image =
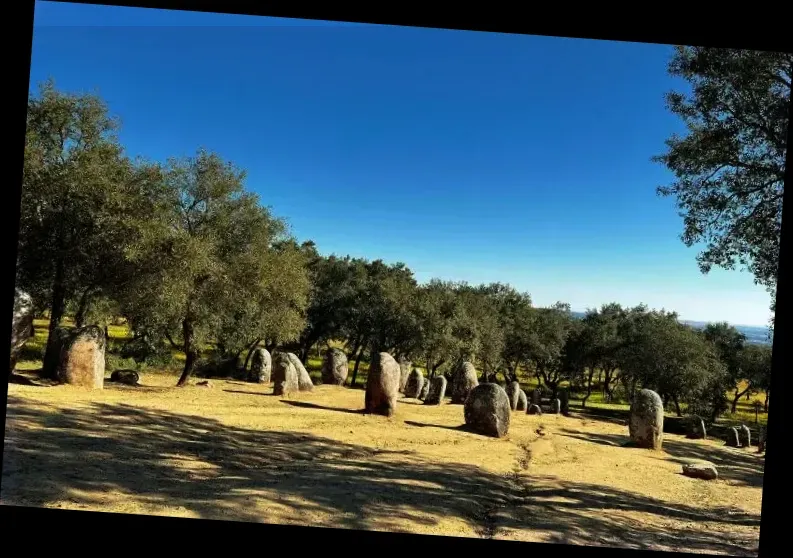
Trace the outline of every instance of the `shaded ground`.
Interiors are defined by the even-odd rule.
[[[272,387],[216,380],[214,388],[173,388],[174,377],[143,376],[144,388],[108,385],[104,391],[90,392],[64,386],[10,385],[1,503],[80,509],[297,524],[549,542],[750,555],[757,554],[763,459],[749,450],[731,449],[711,440],[697,441],[667,434],[664,453],[621,446],[627,439],[625,426],[596,420],[515,413],[508,438],[496,441],[461,430],[462,406],[426,406],[415,400],[402,400],[393,419],[361,415],[362,391],[322,385],[289,401],[270,395]],[[716,464],[723,478],[712,482],[694,480],[681,475],[681,462],[704,459]]]

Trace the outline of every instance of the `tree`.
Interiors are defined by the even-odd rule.
[[[746,344],[739,353],[737,358],[740,371],[740,375],[745,382],[745,386],[744,390],[739,392],[739,388],[735,387],[735,395],[731,407],[731,412],[735,413],[737,409],[737,403],[741,396],[753,393],[760,389],[768,389],[770,385],[772,362],[772,350],[770,346],[758,344]]]
[[[530,358],[538,375],[546,386],[552,390],[552,397],[556,397],[558,385],[566,376],[567,370],[565,369],[564,350],[567,339],[571,332],[574,324],[569,305],[564,303],[557,303],[551,307],[545,308],[538,308],[534,310],[535,317],[530,342]]]
[[[128,241],[132,215],[142,207],[137,198],[138,182],[151,178],[151,169],[137,167],[125,158],[116,134],[119,124],[98,96],[85,94],[67,94],[57,90],[51,80],[40,85],[38,95],[30,97],[28,104],[18,256],[18,280],[37,300],[46,300],[50,316],[49,335],[44,358],[43,375],[54,377],[56,356],[54,331],[59,325],[69,302],[77,298],[84,308],[93,295],[111,292],[128,270],[122,256],[123,245]],[[77,317],[83,322],[84,311]]]
[[[461,299],[456,295],[455,284],[433,278],[428,284],[419,287],[416,298],[417,302],[416,306],[417,326],[420,344],[419,351],[425,362],[428,376],[432,377],[441,366],[453,363],[462,352],[463,342],[457,334],[460,329],[460,325],[465,319],[465,310]]]
[[[127,250],[127,256],[140,270],[123,293],[123,307],[136,335],[155,345],[158,338],[165,338],[171,347],[185,352],[185,364],[177,386],[186,384],[202,348],[220,332],[229,319],[238,319],[234,312],[246,313],[240,282],[248,272],[255,278],[257,295],[268,293],[280,296],[289,293],[285,300],[299,303],[301,283],[291,286],[278,283],[279,277],[268,277],[268,273],[277,273],[277,253],[268,261],[268,242],[279,239],[285,225],[259,205],[258,197],[243,190],[244,173],[214,154],[199,150],[195,157],[169,160],[160,183],[148,192],[154,206],[149,219],[140,222],[140,240]],[[295,278],[292,273],[282,279]]]
[[[746,342],[745,336],[735,328],[723,321],[722,323],[708,324],[703,331],[704,338],[713,345],[719,358],[724,365],[726,373],[724,377],[724,382],[720,391],[723,395],[728,390],[735,389],[732,405],[732,412],[734,413],[739,399],[750,391],[752,387],[751,382],[747,382],[744,390],[740,389],[741,380],[747,380],[741,366],[740,357]],[[718,397],[715,391],[714,396]]]
[[[688,81],[692,89],[691,94],[672,92],[667,95],[667,105],[672,112],[682,118],[688,129],[686,137],[672,136],[667,142],[668,152],[654,158],[674,173],[676,181],[658,189],[659,194],[676,198],[684,223],[682,239],[687,246],[704,243],[706,248],[697,257],[702,272],[706,273],[714,266],[730,269],[740,266],[752,272],[757,283],[767,287],[775,300],[779,247],[793,56],[789,53],[766,52],[700,47],[677,47],[669,66],[669,72]]]

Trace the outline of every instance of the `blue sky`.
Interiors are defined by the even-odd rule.
[[[156,160],[192,154],[203,145],[248,171],[247,187],[288,221],[298,239],[313,239],[322,252],[406,262],[421,282],[432,277],[479,282],[503,281],[531,293],[537,306],[564,300],[577,311],[612,301],[676,310],[685,319],[763,326],[769,318],[769,296],[747,273],[716,270],[704,277],[695,263],[696,249],[686,248],[678,238],[683,226],[671,199],[656,196],[655,186],[669,182],[671,175],[649,158],[663,151],[665,137],[685,129],[664,107],[663,93],[683,86],[665,73],[671,46],[386,26],[377,26],[37,2],[30,86],[52,76],[65,91],[97,91],[122,120],[121,138],[129,153]]]

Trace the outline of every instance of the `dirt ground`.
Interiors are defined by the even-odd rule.
[[[362,415],[363,391],[323,385],[289,400],[271,395],[272,387],[213,379],[213,387],[174,388],[173,376],[143,376],[141,388],[105,384],[105,390],[90,392],[66,386],[10,385],[0,503],[21,505],[447,535],[755,556],[757,551],[760,521],[763,459],[751,450],[726,448],[721,441],[695,441],[667,434],[662,452],[626,447],[627,427],[621,423],[575,417],[514,413],[507,438],[495,440],[464,431],[461,405],[426,406],[413,399],[401,400],[395,418]],[[682,462],[705,460],[718,466],[720,480],[698,481],[681,475]]]

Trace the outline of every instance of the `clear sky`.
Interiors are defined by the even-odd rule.
[[[276,214],[287,218],[298,240],[313,239],[321,252],[405,262],[422,282],[432,277],[477,282],[503,281],[530,293],[538,306],[566,300],[577,311],[612,301],[676,310],[684,320],[725,320],[737,325],[766,325],[770,298],[748,273],[716,270],[704,277],[695,263],[696,249],[686,248],[678,238],[683,226],[671,199],[656,196],[655,186],[670,182],[671,175],[649,157],[664,151],[664,140],[673,132],[685,132],[680,122],[664,108],[663,93],[683,86],[665,73],[671,46],[386,26],[378,26],[37,2],[30,87],[51,76],[66,91],[97,91],[122,120],[121,138],[129,153],[156,160],[192,154],[202,145],[249,171],[247,183]]]

